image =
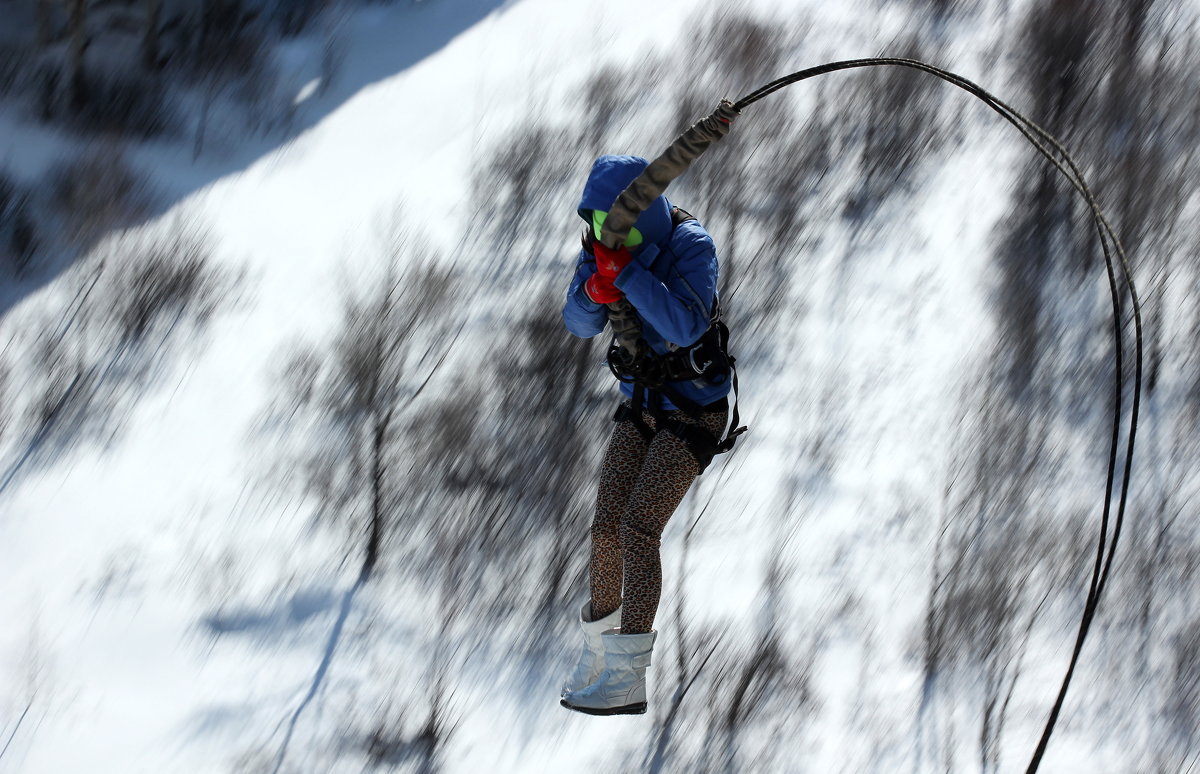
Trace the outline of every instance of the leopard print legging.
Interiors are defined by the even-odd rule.
[[[658,432],[649,444],[631,421],[616,422],[602,465],[595,514],[591,530],[592,542],[590,573],[592,619],[604,617],[622,605],[622,580],[625,586],[620,630],[626,634],[650,633],[661,595],[660,539],[665,526],[701,469],[684,442],[669,431]],[[668,411],[668,416],[677,421],[701,426],[719,438],[726,424],[726,410],[702,413],[697,421],[681,411]],[[643,411],[643,422],[656,429],[655,419]]]

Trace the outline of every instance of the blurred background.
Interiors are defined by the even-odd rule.
[[[1194,2],[1047,0],[666,1],[428,0],[0,0],[0,619],[0,772],[414,772],[598,770],[668,772],[993,772],[1025,770],[1066,668],[1097,549],[1114,408],[1130,416],[1131,307],[1121,308],[1126,375],[1117,407],[1110,286],[1087,203],[1010,126],[966,93],[921,72],[877,67],[808,80],[759,102],[666,193],[714,235],[748,434],[698,480],[663,535],[664,588],[647,716],[597,719],[561,710],[557,690],[575,656],[596,477],[618,393],[602,361],[608,338],[573,339],[559,317],[583,225],[574,211],[592,159],[605,152],[653,156],[717,104],[793,71],[837,59],[895,55],[927,61],[978,82],[1058,137],[1071,151],[1129,254],[1145,321],[1143,402],[1127,521],[1109,584],[1042,771],[1172,773],[1200,770],[1200,536],[1195,519],[1200,400],[1198,5]]]

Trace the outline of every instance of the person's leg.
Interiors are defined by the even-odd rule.
[[[699,465],[684,441],[669,431],[661,431],[655,437],[649,448],[621,519],[619,535],[624,558],[624,596],[621,620],[621,634],[642,634],[651,632],[661,593],[661,564],[659,552],[661,534],[674,511],[699,473]],[[681,412],[672,412],[673,419],[690,424],[698,424],[717,436],[725,429],[726,412],[703,413],[699,421],[690,419]]]
[[[595,512],[591,530],[592,541],[590,571],[591,619],[596,620],[609,615],[622,604],[623,557],[619,530],[630,494],[637,479],[648,450],[647,442],[631,422],[623,421],[615,424],[602,464]]]
[[[619,525],[629,494],[649,446],[631,422],[619,422],[614,426],[601,469],[596,508],[591,531],[592,539],[590,570],[590,598],[580,609],[579,622],[583,643],[577,665],[562,687],[563,697],[584,689],[594,683],[604,667],[603,633],[619,627],[622,586],[622,558],[619,534]]]

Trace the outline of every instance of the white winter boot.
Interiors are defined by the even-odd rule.
[[[621,613],[621,607],[603,618],[595,621],[590,620],[591,605],[588,601],[581,607],[579,621],[583,637],[583,646],[578,663],[562,688],[561,695],[565,696],[569,692],[581,690],[594,682],[603,670],[604,653],[601,635],[607,630],[619,628]]]
[[[645,671],[651,662],[651,654],[656,635],[655,631],[644,634],[621,634],[614,629],[602,633],[604,653],[604,669],[594,683],[580,690],[568,693],[560,703],[569,709],[593,715],[637,714],[645,713],[647,707]]]

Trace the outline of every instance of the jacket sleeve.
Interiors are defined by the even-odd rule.
[[[638,261],[631,262],[615,279],[615,285],[623,292],[640,315],[668,340],[679,346],[687,346],[698,340],[709,327],[717,280],[718,268],[715,247],[710,237],[704,234],[680,246],[679,253],[665,283]],[[652,264],[655,256],[647,255],[643,257],[645,264]],[[652,245],[647,250],[658,249]]]
[[[569,288],[562,314],[565,325],[570,333],[581,338],[590,338],[602,332],[607,322],[607,313],[605,307],[592,301],[588,298],[584,289],[584,283],[596,271],[594,259],[586,251],[581,250],[578,258],[574,276]]]

